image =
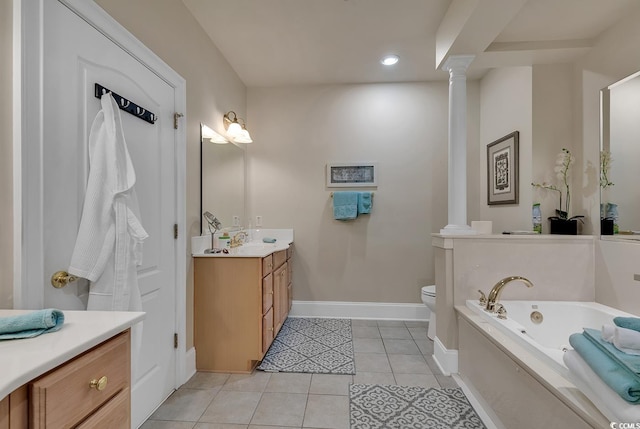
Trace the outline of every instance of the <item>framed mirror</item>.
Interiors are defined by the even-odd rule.
[[[223,139],[203,123],[200,128],[201,169],[200,222],[200,234],[208,233],[207,224],[202,216],[204,212],[209,211],[221,222],[223,229],[244,226],[245,218],[245,149],[230,142],[222,143]]]
[[[603,237],[640,240],[640,188],[637,184],[640,176],[638,169],[640,162],[640,71],[609,86],[601,91],[601,160],[600,164],[601,210],[601,233]]]

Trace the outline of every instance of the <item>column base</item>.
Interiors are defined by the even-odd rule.
[[[441,235],[476,235],[478,232],[467,225],[455,225],[449,224],[439,231]]]

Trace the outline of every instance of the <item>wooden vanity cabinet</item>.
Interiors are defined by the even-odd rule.
[[[26,384],[13,392],[0,403],[0,429],[83,428],[130,428],[130,334],[127,330],[121,333]]]
[[[289,265],[287,250],[281,250],[262,258],[255,257],[194,257],[194,343],[196,351],[196,369],[200,371],[244,373],[251,372],[267,351],[281,327],[289,312],[291,287]]]
[[[17,389],[1,401],[0,402],[0,429],[26,429],[28,426],[28,395],[27,386],[26,385]]]

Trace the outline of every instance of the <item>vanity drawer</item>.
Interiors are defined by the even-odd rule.
[[[71,427],[76,425],[116,395],[129,387],[130,381],[130,354],[129,331],[127,330],[78,357],[30,383],[30,403],[29,414],[32,428]],[[91,382],[100,380],[106,376],[106,384],[101,392],[97,387],[91,387]],[[128,413],[128,409],[120,412]]]
[[[273,293],[274,295],[273,286],[273,274],[269,274],[263,278],[262,289],[262,314],[265,314],[273,305]]]
[[[273,316],[274,314],[272,306],[267,313],[263,316],[262,323],[262,354],[266,353],[272,342],[274,337]]]
[[[269,255],[263,258],[262,259],[262,275],[263,277],[272,272],[274,266],[273,263],[273,255]]]
[[[280,267],[287,259],[287,252],[286,250],[283,250],[273,253],[273,267],[276,268]]]
[[[131,426],[130,419],[130,391],[127,387],[109,401],[91,416],[75,428],[78,429],[111,428],[128,428]]]

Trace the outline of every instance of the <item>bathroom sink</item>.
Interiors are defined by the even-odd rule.
[[[267,254],[272,252],[279,247],[275,243],[271,244],[263,243],[247,243],[235,248],[230,249],[229,253],[230,255],[245,256],[263,256]]]

